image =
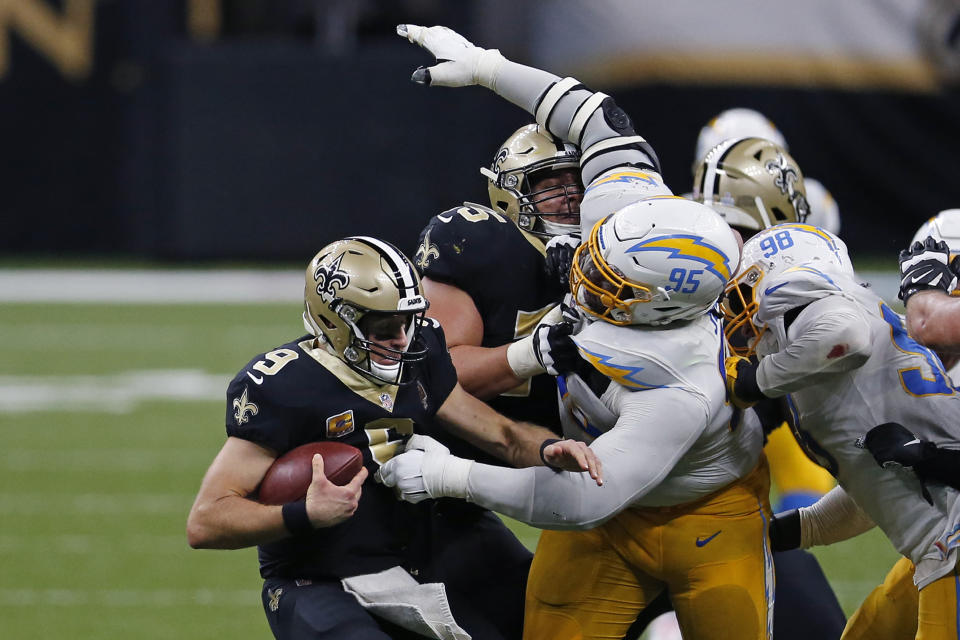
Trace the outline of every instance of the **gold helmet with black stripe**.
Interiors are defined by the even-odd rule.
[[[748,137],[725,140],[711,149],[697,167],[692,196],[695,201],[708,205],[724,217],[728,224],[742,233],[745,238],[776,224],[806,221],[809,212],[802,172],[796,162],[785,149],[767,139]]]
[[[488,189],[491,205],[494,210],[509,217],[519,228],[542,238],[563,234],[579,234],[579,204],[584,190],[580,177],[580,151],[573,145],[562,141],[538,124],[529,124],[515,131],[500,147],[490,168],[481,168],[481,172],[488,180]]]
[[[354,236],[328,244],[315,255],[306,268],[303,319],[306,330],[328,346],[329,350],[357,372],[380,383],[398,384],[406,364],[424,359],[426,351],[414,344],[423,315],[429,305],[422,292],[419,275],[406,256],[390,243],[370,237]],[[406,339],[403,349],[390,348],[371,339],[376,327],[391,319],[401,319]],[[370,354],[386,362],[379,364]]]

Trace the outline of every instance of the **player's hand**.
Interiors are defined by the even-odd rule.
[[[771,519],[769,534],[772,550],[776,552],[788,551],[801,547],[801,519],[800,510],[793,509],[788,511],[776,514]]]
[[[429,498],[450,497],[465,497],[467,477],[472,461],[460,459],[450,454],[449,449],[434,439],[427,436],[416,434],[409,439],[403,453],[395,456],[380,468],[376,478],[386,486],[394,488],[401,499],[408,502],[417,503]]]
[[[411,24],[402,24],[397,26],[397,34],[429,51],[437,60],[436,64],[428,67],[419,67],[413,74],[411,78],[414,82],[431,86],[441,86],[458,87],[479,84],[490,88],[495,83],[497,72],[504,59],[497,49],[488,50],[478,47],[456,32],[446,27],[440,26],[425,27]]]
[[[580,361],[579,350],[572,338],[574,327],[571,322],[565,321],[550,325],[539,325],[532,336],[535,355],[537,360],[547,373],[554,376],[566,374],[576,370]]]
[[[580,243],[580,238],[573,235],[563,234],[552,237],[546,244],[545,271],[549,279],[559,284],[564,291],[570,290],[569,275],[571,268],[574,254]]]
[[[576,440],[568,439],[553,442],[544,447],[541,452],[541,457],[546,465],[555,469],[574,472],[588,472],[591,478],[595,480],[598,486],[603,486],[602,469],[602,463],[591,448],[586,443]]]
[[[957,287],[957,274],[950,266],[949,248],[945,242],[936,240],[932,237],[928,237],[922,242],[916,242],[909,248],[900,252],[899,261],[901,280],[898,296],[906,303],[911,296],[920,291],[938,289],[948,294]]]
[[[351,517],[357,509],[363,483],[369,474],[366,468],[362,468],[347,485],[338,486],[329,481],[324,474],[324,463],[321,455],[317,454],[312,457],[312,480],[306,495],[306,508],[309,519],[314,528],[329,527],[339,523]]]
[[[920,439],[910,431],[900,424],[891,422],[882,424],[869,430],[863,438],[862,444],[871,454],[880,466],[885,468],[899,466],[909,469],[913,469],[936,452],[937,447],[934,443]]]
[[[739,409],[747,409],[756,404],[765,397],[759,389],[756,380],[757,365],[749,359],[740,356],[732,355],[726,358],[725,363],[727,396],[730,402]]]

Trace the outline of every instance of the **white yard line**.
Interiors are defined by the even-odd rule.
[[[140,607],[162,608],[192,606],[251,607],[259,604],[260,594],[256,588],[244,590],[210,589],[96,589],[98,590],[17,588],[13,589],[0,589],[0,607],[16,608],[41,606],[46,607],[84,607],[117,608]]]
[[[0,376],[0,414],[46,411],[94,412],[124,414],[133,411],[142,403],[150,401],[223,401],[230,374],[216,375],[197,370],[135,370],[106,375],[44,376]]]
[[[205,302],[238,303],[297,302],[302,300],[304,281],[303,271],[219,270],[125,270],[103,269],[0,269],[0,302],[62,302],[159,304],[172,303],[201,303]]]
[[[303,293],[303,273],[299,271],[225,270],[178,269],[172,270],[58,269],[0,269],[0,302],[62,302],[164,304],[169,303],[280,303],[301,301]],[[871,283],[881,297],[890,302],[895,301],[900,279],[895,272],[860,272],[863,279]]]

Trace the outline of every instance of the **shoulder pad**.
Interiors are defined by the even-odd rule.
[[[499,265],[508,266],[510,255],[523,248],[519,243],[527,244],[516,225],[508,218],[482,205],[466,204],[446,211],[433,217],[421,232],[414,262],[423,275],[439,281],[449,282],[462,288],[470,281],[489,273],[491,268]]]
[[[701,319],[690,323],[686,323],[681,327],[662,328],[640,327],[618,327],[601,321],[590,323],[578,334],[573,337],[582,357],[608,378],[631,390],[642,390],[668,387],[683,384],[683,372],[693,365],[705,363],[716,369],[719,332],[711,327],[707,327]]]
[[[758,290],[759,304],[757,315],[758,320],[765,323],[795,308],[800,307],[830,295],[844,295],[845,289],[852,286],[857,288],[857,284],[844,275],[826,273],[805,264],[790,268],[774,277],[768,282],[763,282]]]

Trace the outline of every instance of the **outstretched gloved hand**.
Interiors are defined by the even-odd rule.
[[[499,67],[506,60],[497,49],[484,49],[476,46],[455,31],[443,26],[426,27],[410,24],[397,25],[397,34],[429,51],[437,60],[436,64],[416,69],[411,77],[414,82],[431,86],[461,87],[479,84],[489,88],[494,85]]]

